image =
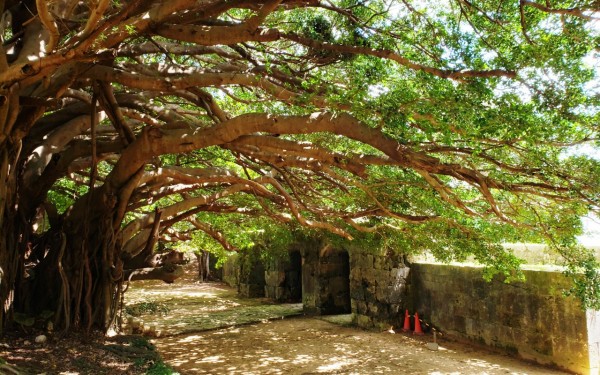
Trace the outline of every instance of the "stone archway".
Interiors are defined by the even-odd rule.
[[[305,312],[309,314],[326,315],[351,313],[350,290],[350,258],[349,254],[346,250],[335,248],[330,245],[326,245],[317,252],[308,252],[304,258],[303,271],[303,299]]]
[[[296,302],[294,303],[302,302],[302,256],[300,251],[292,251],[289,255],[289,264],[285,272],[285,288],[289,294],[289,302]]]
[[[350,260],[349,253],[345,250],[337,250],[322,254],[320,261],[321,297],[321,304],[320,311],[322,315],[335,314],[344,314],[351,313],[350,284]]]

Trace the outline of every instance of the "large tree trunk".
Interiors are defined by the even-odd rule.
[[[15,300],[15,293],[22,283],[23,267],[23,258],[29,244],[31,233],[31,225],[27,225],[28,219],[19,204],[20,193],[18,189],[18,172],[23,164],[19,162],[22,146],[21,138],[16,137],[9,139],[4,131],[11,127],[13,123],[23,120],[21,116],[13,118],[2,116],[3,112],[10,111],[5,108],[8,104],[4,105],[0,104],[0,301],[1,305],[0,312],[0,334],[11,317]],[[19,103],[12,103],[13,106]]]
[[[107,202],[101,189],[94,189],[91,193],[80,199],[75,205],[63,224],[50,230],[45,237],[46,242],[41,244],[48,250],[46,256],[33,269],[33,276],[27,279],[25,294],[31,302],[18,306],[29,313],[38,314],[45,310],[55,311],[54,321],[57,326],[67,329],[73,326],[89,329],[93,326],[106,330],[112,324],[120,302],[121,286],[123,279],[123,264],[119,256],[120,249],[115,236],[113,221],[114,203]]]
[[[22,239],[21,233],[20,222],[14,209],[16,200],[16,196],[10,187],[15,185],[8,182],[9,192],[0,195],[0,227],[0,300],[1,304],[0,313],[0,334],[11,317],[15,292],[15,285],[20,281],[19,272],[21,264],[19,246],[23,243],[19,241]],[[1,157],[2,169],[6,168],[6,154]],[[3,185],[6,180],[3,178],[0,185]]]
[[[195,254],[197,258],[198,266],[198,278],[200,282],[209,281],[211,276],[210,271],[210,254],[206,251],[202,251]]]
[[[126,278],[131,281],[142,280],[161,280],[167,283],[172,283],[184,274],[183,266],[169,263],[159,267],[155,267],[138,269],[134,270],[127,270],[125,273]]]

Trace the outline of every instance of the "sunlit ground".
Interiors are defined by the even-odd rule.
[[[172,284],[168,284],[158,281],[147,281],[132,283],[131,288],[126,294],[124,321],[131,315],[138,321],[144,324],[146,328],[151,327],[153,332],[158,332],[159,336],[165,336],[203,331],[222,327],[226,327],[301,314],[302,304],[275,304],[259,299],[243,299],[237,298],[237,291],[221,283],[195,283],[193,272]]]
[[[156,340],[156,345],[164,360],[183,374],[341,374],[547,374],[562,374],[560,372],[518,361],[509,357],[477,350],[454,343],[442,343],[441,350],[434,352],[427,349],[424,341],[403,334],[377,333],[333,324],[323,320],[303,317],[268,322],[189,335],[175,336]]]
[[[193,275],[189,275],[170,286],[160,282],[145,282],[136,284],[128,294],[126,302],[130,307],[144,303],[159,307],[158,312],[139,315],[145,324],[156,325],[162,334],[154,341],[163,359],[182,374],[421,374],[562,374],[554,370],[536,366],[505,356],[477,350],[471,347],[449,342],[441,341],[439,351],[429,351],[425,345],[432,337],[416,338],[401,333],[371,332],[349,327],[350,315],[315,318],[300,317],[281,319],[287,315],[297,314],[302,309],[300,304],[275,305],[259,299],[238,299],[235,290],[218,283],[199,284],[194,282]]]

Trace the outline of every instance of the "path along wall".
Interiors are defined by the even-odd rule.
[[[583,311],[575,297],[563,297],[563,291],[569,288],[567,280],[561,272],[535,271],[525,270],[526,282],[505,284],[498,278],[488,283],[482,279],[482,268],[421,263],[411,265],[411,285],[413,304],[422,319],[452,336],[471,340],[507,350],[524,358],[545,364],[552,364],[577,373],[598,375],[600,359],[600,311]]]
[[[569,288],[567,280],[560,272],[525,271],[527,282],[506,284],[498,278],[489,283],[483,280],[482,268],[420,263],[408,264],[402,256],[391,252],[365,252],[358,249],[337,249],[324,243],[316,242],[297,246],[290,250],[292,257],[270,262],[266,265],[236,259],[224,266],[224,279],[238,286],[241,295],[249,297],[264,291],[267,297],[282,301],[296,300],[301,296],[306,314],[330,314],[351,312],[355,323],[361,327],[383,329],[403,327],[404,309],[418,311],[422,320],[431,324],[446,335],[465,339],[500,348],[519,356],[545,364],[553,364],[576,373],[598,375],[600,364],[600,311],[582,311],[577,300],[563,297],[563,291]]]

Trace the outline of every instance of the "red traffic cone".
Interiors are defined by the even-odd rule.
[[[405,332],[410,331],[410,316],[408,310],[405,310],[405,314],[404,325],[402,330]]]
[[[424,333],[422,330],[421,325],[419,319],[418,312],[415,312],[415,328],[413,332],[414,335],[424,335]]]

